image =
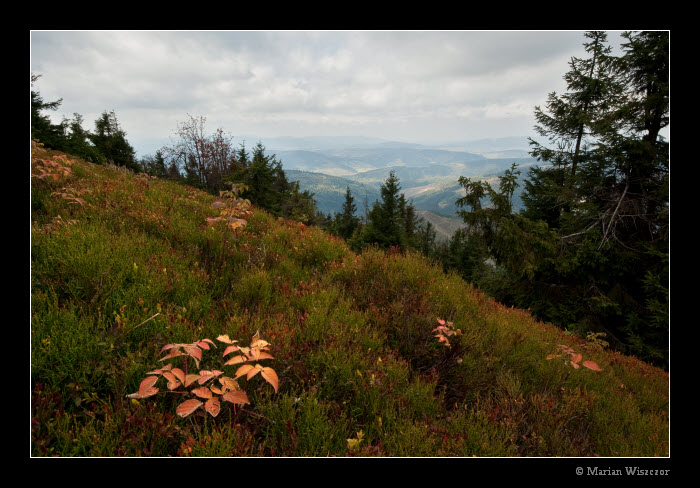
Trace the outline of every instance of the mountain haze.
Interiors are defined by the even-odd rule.
[[[351,191],[357,206],[357,215],[361,216],[380,196],[380,188],[393,170],[400,181],[401,191],[414,205],[424,219],[434,225],[440,239],[448,239],[454,230],[462,226],[462,221],[456,214],[458,208],[454,202],[465,194],[458,182],[460,176],[484,179],[497,186],[499,176],[514,163],[518,164],[523,175],[536,160],[526,154],[527,140],[518,136],[499,139],[486,139],[440,147],[432,147],[420,144],[365,138],[343,137],[315,137],[311,138],[280,138],[269,140],[270,149],[282,163],[291,181],[299,181],[301,189],[313,192],[319,210],[325,214],[341,213],[347,187]],[[519,210],[521,188],[517,188],[514,197],[514,207]],[[466,148],[482,150],[485,154],[466,151]],[[509,154],[514,157],[501,157]]]

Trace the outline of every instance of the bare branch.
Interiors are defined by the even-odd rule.
[[[604,221],[603,224],[604,231],[603,238],[600,244],[598,249],[600,249],[607,240],[607,235],[611,228],[614,224],[615,217],[626,194],[629,187],[629,179],[628,179],[624,190],[622,194],[606,228]]]

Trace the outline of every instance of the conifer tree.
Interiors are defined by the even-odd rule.
[[[477,232],[501,274],[490,274],[489,291],[502,301],[533,310],[541,318],[578,331],[604,331],[613,346],[664,366],[668,353],[668,144],[659,134],[668,123],[668,32],[625,33],[624,56],[610,57],[604,33],[587,33],[586,49],[591,58],[584,60],[572,59],[566,78],[569,91],[560,97],[550,93],[546,112],[536,106],[537,130],[549,138],[550,148],[533,142],[533,154],[546,164],[531,169],[525,182],[521,215],[513,214],[509,204],[514,174],[506,174],[497,192],[486,182],[459,178],[468,193],[457,203],[471,208],[461,212],[472,233]],[[483,207],[481,199],[491,199],[491,206]]]
[[[342,212],[336,215],[335,224],[335,231],[337,235],[347,240],[352,236],[359,224],[359,219],[355,216],[356,206],[354,202],[354,198],[351,193],[349,186],[346,189],[345,200],[342,206]]]
[[[119,125],[116,115],[114,111],[106,112],[105,110],[95,122],[95,131],[89,135],[91,141],[99,152],[109,161],[118,166],[124,166],[137,171],[141,169],[135,157],[135,150],[126,139],[126,132]]]
[[[155,152],[155,156],[148,155],[142,158],[141,165],[144,171],[150,175],[160,178],[168,178],[168,170],[163,152],[159,150]]]
[[[90,132],[82,128],[83,118],[79,113],[74,113],[71,121],[64,118],[63,125],[67,128],[66,145],[65,150],[71,154],[78,156],[88,161],[101,164],[104,163],[105,158],[99,151],[90,141]]]
[[[274,165],[275,161],[269,156],[265,155],[265,148],[260,141],[253,149],[252,158],[248,164],[244,183],[248,186],[248,190],[244,194],[253,204],[262,208],[273,211],[279,210],[279,204],[280,196],[273,186],[277,179],[278,173]]]
[[[425,256],[432,258],[436,255],[437,245],[436,238],[437,234],[433,224],[429,221],[424,225],[418,226],[416,233],[416,248]]]
[[[64,124],[53,124],[49,116],[43,114],[42,112],[47,110],[54,111],[58,109],[62,103],[62,99],[51,102],[45,102],[38,92],[30,90],[31,100],[30,105],[31,109],[30,128],[31,139],[38,140],[46,146],[44,147],[60,150],[65,150],[66,140],[64,133],[66,128]],[[30,74],[30,81],[31,87],[42,75]]]
[[[406,248],[406,237],[404,223],[401,212],[401,201],[399,179],[392,169],[388,177],[380,188],[381,201],[375,201],[367,216],[367,222],[358,241],[365,245],[375,243],[381,248],[387,249],[392,246]]]

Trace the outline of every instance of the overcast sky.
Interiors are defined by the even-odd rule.
[[[57,112],[49,113],[56,122],[77,112],[84,117],[84,129],[94,130],[94,122],[103,111],[113,110],[139,157],[154,152],[173,136],[178,123],[191,116],[205,116],[207,133],[219,128],[234,136],[235,145],[245,137],[248,148],[256,143],[248,136],[264,137],[322,135],[359,135],[426,144],[497,137],[534,135],[534,107],[543,106],[550,91],[565,92],[564,76],[572,56],[585,57],[583,31],[81,31],[31,31],[31,73],[42,75],[33,87],[45,101],[64,100]],[[619,31],[609,32],[608,41],[616,50],[620,43]]]

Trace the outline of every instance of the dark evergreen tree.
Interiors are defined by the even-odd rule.
[[[404,194],[401,194],[399,198],[399,206],[401,218],[403,225],[403,231],[405,238],[405,247],[414,249],[418,248],[418,231],[423,224],[423,219],[419,217],[412,201],[407,200]]]
[[[481,287],[484,283],[483,280],[488,270],[488,266],[486,262],[488,255],[484,241],[475,233],[466,228],[456,230],[448,241],[436,246],[436,254],[445,271],[455,271],[467,281],[474,283]]]
[[[334,230],[336,234],[346,240],[350,239],[357,228],[359,224],[359,219],[355,216],[356,206],[349,187],[346,187],[345,200],[342,206],[342,212],[336,215]]]
[[[83,118],[79,113],[74,113],[73,119],[69,121],[65,119],[64,124],[68,130],[67,138],[66,151],[74,155],[82,158],[90,162],[101,164],[105,163],[105,158],[99,151],[90,141],[90,132],[82,128]]]
[[[586,49],[591,58],[584,60],[573,59],[566,77],[569,92],[561,96],[550,94],[546,112],[536,108],[537,130],[549,139],[551,148],[533,142],[533,154],[546,164],[531,169],[525,182],[524,207],[520,215],[513,214],[509,202],[515,180],[507,171],[497,192],[487,183],[459,178],[468,193],[457,203],[471,208],[461,213],[470,228],[483,242],[497,272],[489,274],[487,289],[499,299],[533,311],[541,318],[580,332],[605,331],[611,345],[664,365],[668,355],[668,145],[659,133],[668,123],[668,32],[625,33],[624,56],[611,57],[604,33],[587,33]],[[482,199],[490,199],[490,205],[484,208]]]
[[[95,131],[89,135],[91,141],[99,152],[109,161],[118,166],[123,166],[136,171],[141,171],[140,165],[136,160],[134,148],[130,145],[126,139],[126,132],[120,128],[116,115],[114,111],[106,112],[105,110],[95,122]]]
[[[248,186],[248,190],[244,193],[244,197],[249,199],[254,205],[274,212],[279,210],[280,195],[273,186],[278,179],[278,174],[274,165],[274,160],[269,156],[265,155],[265,148],[260,141],[253,149],[252,158],[247,166],[244,183]]]
[[[406,236],[404,222],[401,212],[401,200],[399,180],[392,169],[388,177],[380,188],[381,201],[375,201],[367,216],[367,222],[355,243],[355,247],[368,244],[376,244],[381,248],[386,249],[392,246],[406,248]]]
[[[436,239],[437,235],[436,231],[432,223],[428,221],[425,225],[418,226],[416,233],[416,247],[421,253],[427,257],[432,258],[437,256],[437,243]]]
[[[53,124],[49,116],[42,113],[47,110],[54,111],[58,109],[62,103],[62,99],[51,102],[45,102],[38,92],[31,90],[31,103],[30,132],[32,140],[37,140],[43,144],[47,148],[59,150],[65,150],[67,141],[65,136],[66,124]],[[30,74],[30,81],[31,87],[42,75]]]
[[[148,155],[142,158],[141,163],[140,163],[144,171],[150,175],[160,178],[168,178],[168,170],[163,152],[159,150],[155,152],[155,156]]]
[[[245,148],[245,143],[244,141],[240,143],[239,148],[236,153],[236,158],[239,163],[245,168],[249,165],[250,161],[249,159],[249,155]]]

